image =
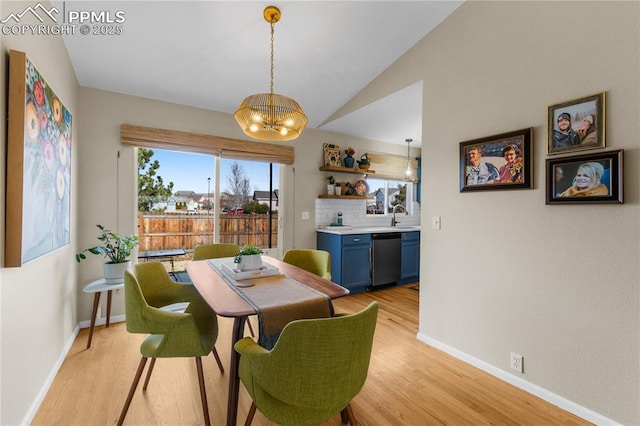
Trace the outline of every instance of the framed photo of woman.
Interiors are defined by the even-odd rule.
[[[601,148],[605,147],[605,92],[565,102],[548,107],[548,132],[547,151],[549,155]]]
[[[622,203],[623,203],[623,150],[617,150],[585,155],[546,160],[546,204]]]

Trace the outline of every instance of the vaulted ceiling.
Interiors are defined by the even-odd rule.
[[[296,99],[309,117],[309,126],[361,137],[402,144],[408,136],[421,143],[422,84],[418,83],[329,123],[324,122],[458,7],[462,1],[297,1],[275,2],[225,1],[53,1],[54,5],[66,13],[79,10],[108,12],[113,17],[117,11],[125,12],[120,35],[75,34],[64,37],[80,85],[224,112],[232,114],[247,94],[269,92],[269,57],[270,27],[261,14],[267,5],[273,4],[281,10],[282,18],[275,26],[274,91]]]

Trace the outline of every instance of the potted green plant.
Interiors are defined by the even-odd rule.
[[[335,180],[333,176],[328,176],[327,179],[328,182],[327,187],[327,194],[330,195],[334,195],[335,191]]]
[[[104,275],[106,284],[118,284],[124,282],[124,272],[130,264],[130,259],[131,251],[139,244],[138,236],[134,235],[123,237],[107,229],[103,225],[97,224],[100,232],[98,239],[103,244],[92,247],[86,249],[76,255],[76,261],[79,262],[87,258],[85,254],[87,252],[98,255],[101,255],[110,260],[104,263]]]
[[[263,266],[261,256],[262,250],[249,244],[245,245],[235,257],[234,262],[239,270],[243,271],[248,270],[255,270],[259,269]]]

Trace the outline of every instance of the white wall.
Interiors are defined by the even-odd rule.
[[[539,388],[568,402],[578,404],[578,412],[631,425],[640,425],[640,296],[639,291],[640,225],[638,169],[640,162],[640,68],[639,2],[489,2],[467,2],[353,100],[360,100],[387,87],[387,94],[419,79],[424,81],[422,223],[430,223],[431,216],[442,216],[442,230],[422,229],[420,338],[510,376],[512,372],[530,388]],[[546,116],[547,106],[606,91],[606,149],[625,149],[625,205],[545,205]],[[459,193],[459,142],[530,126],[534,128],[534,188],[530,190]],[[524,355],[524,375],[508,370],[511,351]]]
[[[1,171],[0,178],[0,217],[4,217],[6,189],[6,135],[8,67],[9,49],[25,52],[72,114],[73,122],[71,209],[71,244],[36,259],[18,268],[4,268],[4,225],[0,227],[0,257],[3,267],[0,271],[0,333],[1,351],[0,424],[13,425],[21,423],[32,405],[37,402],[53,368],[64,354],[65,348],[73,339],[78,324],[77,307],[75,247],[77,199],[78,163],[77,149],[81,142],[78,136],[78,123],[82,120],[77,100],[78,84],[61,37],[25,36],[2,36],[0,50],[0,100],[0,132],[3,141],[0,156]],[[3,2],[0,16],[4,17],[11,12],[20,12],[33,2]]]

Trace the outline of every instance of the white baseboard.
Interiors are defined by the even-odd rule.
[[[23,425],[30,425],[54,380],[69,351],[73,344],[79,332],[80,327],[76,326],[53,367],[35,399],[32,403],[23,420],[20,424]]]
[[[494,376],[500,379],[540,398],[562,409],[597,425],[617,426],[621,426],[619,423],[562,397],[512,374],[511,374],[488,363],[456,349],[421,333],[417,333],[417,338],[421,341]]]
[[[90,320],[85,321],[81,321],[74,329],[71,335],[60,354],[58,359],[52,368],[46,380],[43,384],[37,396],[29,408],[23,420],[20,424],[23,425],[30,425],[36,413],[49,390],[58,372],[74,342],[81,328],[88,328],[90,325]],[[112,316],[110,322],[111,324],[125,321],[125,314],[122,315]],[[96,325],[102,325],[106,324],[106,318],[100,318],[96,320]]]
[[[121,315],[111,316],[110,323],[111,324],[125,321],[125,315],[123,314]],[[90,327],[90,320],[84,320],[86,321],[81,321],[79,324],[79,328],[86,328]],[[106,318],[102,317],[104,318],[98,318],[97,317],[95,326],[101,325],[105,325],[106,323]]]

